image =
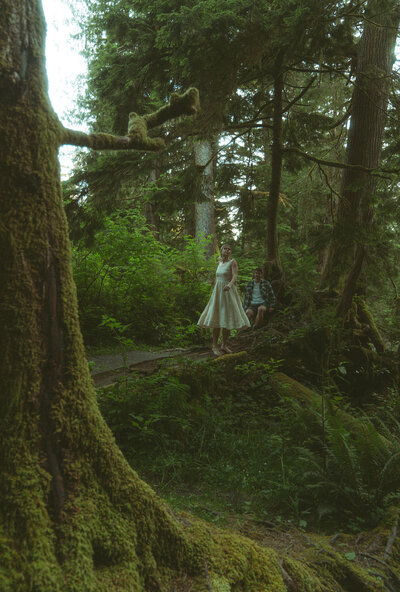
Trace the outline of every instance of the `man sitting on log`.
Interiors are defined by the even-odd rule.
[[[247,316],[251,322],[255,316],[255,319],[253,329],[257,329],[261,327],[266,311],[271,312],[274,310],[275,302],[275,296],[270,282],[262,277],[264,272],[260,266],[253,271],[253,279],[248,282],[246,286],[244,301],[243,305]]]

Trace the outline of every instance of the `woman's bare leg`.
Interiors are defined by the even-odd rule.
[[[213,328],[212,332],[213,336],[213,343],[212,350],[215,355],[220,355],[221,353],[221,351],[219,349],[218,343],[220,332],[220,328]]]
[[[227,345],[227,341],[229,337],[230,333],[230,330],[228,329],[222,328],[222,344],[221,349],[226,353],[232,353],[232,350],[229,349]]]

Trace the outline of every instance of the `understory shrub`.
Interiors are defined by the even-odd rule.
[[[112,318],[128,328],[124,336],[143,343],[184,343],[193,334],[198,317],[206,302],[210,291],[210,278],[214,275],[215,261],[205,257],[205,244],[199,244],[187,236],[183,251],[178,251],[159,242],[147,228],[141,215],[135,209],[121,214],[116,214],[105,219],[103,229],[97,233],[93,245],[89,248],[82,242],[73,247],[73,267],[78,296],[81,327],[87,344],[112,341],[112,333],[107,329],[108,323],[101,325],[103,318]]]

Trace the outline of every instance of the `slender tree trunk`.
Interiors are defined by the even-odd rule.
[[[251,242],[251,238],[252,217],[251,213],[253,209],[253,198],[251,190],[248,187],[249,184],[247,178],[246,181],[245,186],[240,188],[239,195],[239,209],[241,216],[242,220],[241,231],[240,238],[241,236],[241,254],[243,255],[246,251]]]
[[[369,169],[378,168],[380,161],[391,73],[393,62],[393,53],[399,17],[398,1],[371,0],[369,4],[362,37],[359,43],[355,85],[352,98],[352,108],[346,158],[346,162],[351,165],[361,165]],[[368,234],[368,228],[372,219],[372,211],[377,182],[377,177],[361,170],[344,169],[341,186],[341,199],[338,204],[337,217],[333,237],[328,247],[321,276],[321,286],[341,291],[346,284],[343,304],[339,306],[340,313],[344,314],[354,293],[362,266]],[[350,268],[350,274],[346,281],[346,271]]]
[[[157,210],[157,206],[149,195],[149,200],[145,203],[144,210],[144,214],[146,219],[146,223],[156,239],[159,240],[160,236],[160,216]],[[157,161],[153,160],[152,164],[152,168],[149,175],[149,183],[153,184],[157,181],[160,176],[160,170]]]
[[[282,68],[283,56],[280,52],[276,59],[274,73],[273,112],[272,144],[271,157],[271,177],[269,193],[267,204],[267,235],[266,240],[267,260],[264,266],[264,271],[265,277],[272,279],[280,280],[282,276],[282,268],[279,253],[279,247],[277,223],[278,223],[278,211],[281,181],[282,171],[282,124],[283,102],[283,91],[284,85]]]
[[[195,237],[195,206],[194,202],[189,204],[183,204],[183,215],[184,235],[186,236]]]
[[[195,239],[200,242],[206,237],[211,237],[211,242],[207,247],[207,252],[208,256],[212,256],[217,250],[217,244],[215,226],[214,178],[213,149],[213,145],[210,139],[204,139],[194,143],[194,155],[196,167],[200,170],[199,191],[199,195],[195,205]]]

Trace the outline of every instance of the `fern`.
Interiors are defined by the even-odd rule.
[[[380,478],[379,483],[377,489],[377,502],[379,503],[383,497],[390,493],[392,493],[400,488],[400,475],[397,462],[400,456],[400,450],[390,457],[384,466],[380,474]]]

